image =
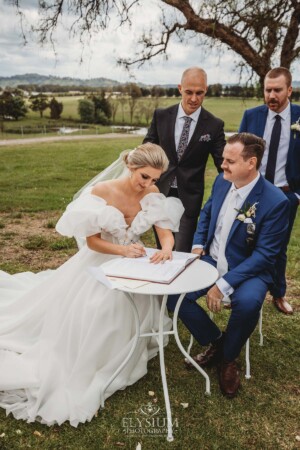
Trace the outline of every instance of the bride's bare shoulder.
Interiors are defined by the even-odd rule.
[[[110,181],[106,181],[100,182],[93,186],[92,191],[91,189],[91,194],[96,195],[101,197],[105,196],[105,194],[109,193],[114,187],[114,180],[108,180]]]

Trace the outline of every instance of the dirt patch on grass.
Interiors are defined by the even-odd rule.
[[[77,251],[75,240],[65,238],[58,234],[55,229],[55,225],[60,215],[60,212],[40,212],[38,213],[0,213],[0,268],[11,273],[22,271],[37,271],[56,268],[66,261],[72,255]]]

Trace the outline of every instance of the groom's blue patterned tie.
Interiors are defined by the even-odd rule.
[[[188,144],[189,136],[189,132],[191,123],[193,119],[187,116],[185,116],[184,119],[185,122],[183,127],[178,146],[177,151],[178,160],[180,160],[186,149]]]

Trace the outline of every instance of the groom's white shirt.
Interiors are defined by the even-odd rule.
[[[225,214],[228,202],[228,198],[230,193],[232,189],[236,189],[233,182],[231,187],[228,191],[221,208],[218,216],[215,231],[214,238],[210,247],[209,252],[211,257],[217,262],[218,259],[220,236],[222,228],[222,224],[223,218]],[[237,200],[237,209],[240,209],[248,196],[260,178],[260,174],[258,173],[255,179],[248,184],[236,190],[238,195]],[[227,297],[234,292],[234,288],[221,277],[217,280],[216,284],[224,296]],[[194,245],[191,250],[198,248],[203,248],[203,245]]]

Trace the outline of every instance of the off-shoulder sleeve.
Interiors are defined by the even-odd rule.
[[[119,238],[124,234],[127,226],[123,216],[120,211],[113,207],[108,205],[104,199],[86,192],[68,205],[66,210],[57,223],[56,230],[61,234],[65,236],[78,238],[81,237],[87,237],[99,233],[103,230]]]
[[[161,228],[169,229],[175,232],[178,231],[181,217],[184,211],[184,208],[181,201],[177,198],[171,197],[166,198],[163,194],[157,193],[152,193],[147,195],[142,199],[140,203],[142,208],[142,212],[138,215],[137,219],[139,219],[137,226],[142,226],[147,223],[152,225],[156,225]],[[136,224],[133,223],[132,226]]]

